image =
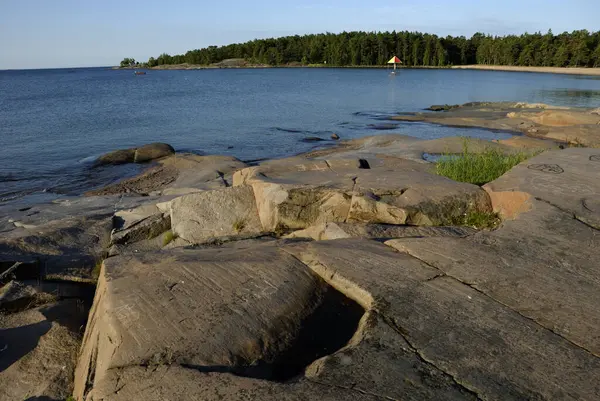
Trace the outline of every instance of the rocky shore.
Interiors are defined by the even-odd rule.
[[[157,400],[524,400],[600,400],[600,311],[600,201],[600,150],[589,146],[600,143],[598,111],[550,108],[544,105],[481,103],[397,117],[402,120],[509,130],[525,134],[502,142],[470,140],[469,151],[510,154],[526,149],[535,155],[482,187],[442,177],[423,156],[462,153],[464,138],[424,140],[404,135],[382,135],[340,142],[338,147],[249,166],[232,157],[173,153],[168,145],[156,144],[106,155],[98,163],[153,162],[143,174],[82,196],[16,210],[0,222],[0,400]],[[471,215],[494,215],[501,220],[491,228],[466,223]]]

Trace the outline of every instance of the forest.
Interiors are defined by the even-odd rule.
[[[144,64],[151,67],[167,64],[188,64],[208,65],[232,58],[243,58],[252,63],[274,66],[283,66],[291,64],[339,66],[382,66],[394,55],[398,56],[405,66],[444,66],[477,64],[517,66],[578,67],[600,67],[600,32],[590,32],[585,29],[556,35],[551,32],[501,36],[494,36],[477,33],[469,38],[448,36],[444,37],[416,32],[345,32],[338,34],[329,33],[254,40],[243,43],[192,50],[180,55],[162,54],[156,58],[152,57]]]

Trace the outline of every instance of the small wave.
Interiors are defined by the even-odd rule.
[[[286,128],[278,127],[272,127],[271,130],[282,132],[293,133],[307,133],[307,131],[295,129]]]
[[[358,111],[360,112],[355,112],[351,114],[358,117],[365,117],[370,119],[381,120],[387,120],[394,115],[390,113],[377,112],[363,111]]]
[[[102,154],[96,154],[98,155],[94,155],[86,157],[78,161],[78,163],[85,164],[90,164],[96,161],[101,155]]]

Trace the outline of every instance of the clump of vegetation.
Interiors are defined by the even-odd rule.
[[[72,396],[68,396],[65,401],[76,401],[74,397]]]
[[[510,154],[506,154],[499,150],[491,148],[486,149],[482,152],[475,153],[469,150],[469,140],[465,139],[462,153],[457,155],[451,154],[446,154],[441,157],[436,164],[436,173],[456,181],[469,183],[477,185],[482,185],[498,178],[518,164],[540,152],[526,152],[522,151]]]
[[[489,229],[491,230],[496,228],[501,224],[501,219],[498,213],[492,212],[485,212],[474,210],[469,210],[463,214],[452,216],[447,223],[452,226],[465,226],[480,230],[483,229]]]
[[[166,231],[163,237],[163,246],[165,246],[167,245],[177,238],[177,235],[175,234],[170,230]]]
[[[494,229],[498,227],[501,221],[500,217],[498,213],[490,212],[485,212],[473,211],[467,213],[464,217],[462,225],[470,227],[477,229]]]
[[[98,280],[103,262],[103,259],[98,259],[92,271],[92,277],[96,280]]]
[[[245,218],[239,218],[235,220],[233,224],[233,229],[238,233],[242,231],[246,226],[247,223]]]

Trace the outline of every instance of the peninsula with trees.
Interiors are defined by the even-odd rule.
[[[324,67],[383,67],[391,56],[398,55],[406,67],[435,67],[482,66],[487,69],[493,66],[562,68],[600,68],[600,32],[590,32],[585,29],[556,35],[551,30],[546,33],[525,33],[521,35],[494,36],[478,33],[469,38],[462,36],[455,37],[451,36],[442,37],[431,34],[416,32],[345,32],[337,34],[329,33],[253,40],[248,42],[190,50],[184,54],[172,55],[164,53],[143,63],[137,63],[131,58],[123,59],[120,67],[166,68],[203,68],[303,66]]]

